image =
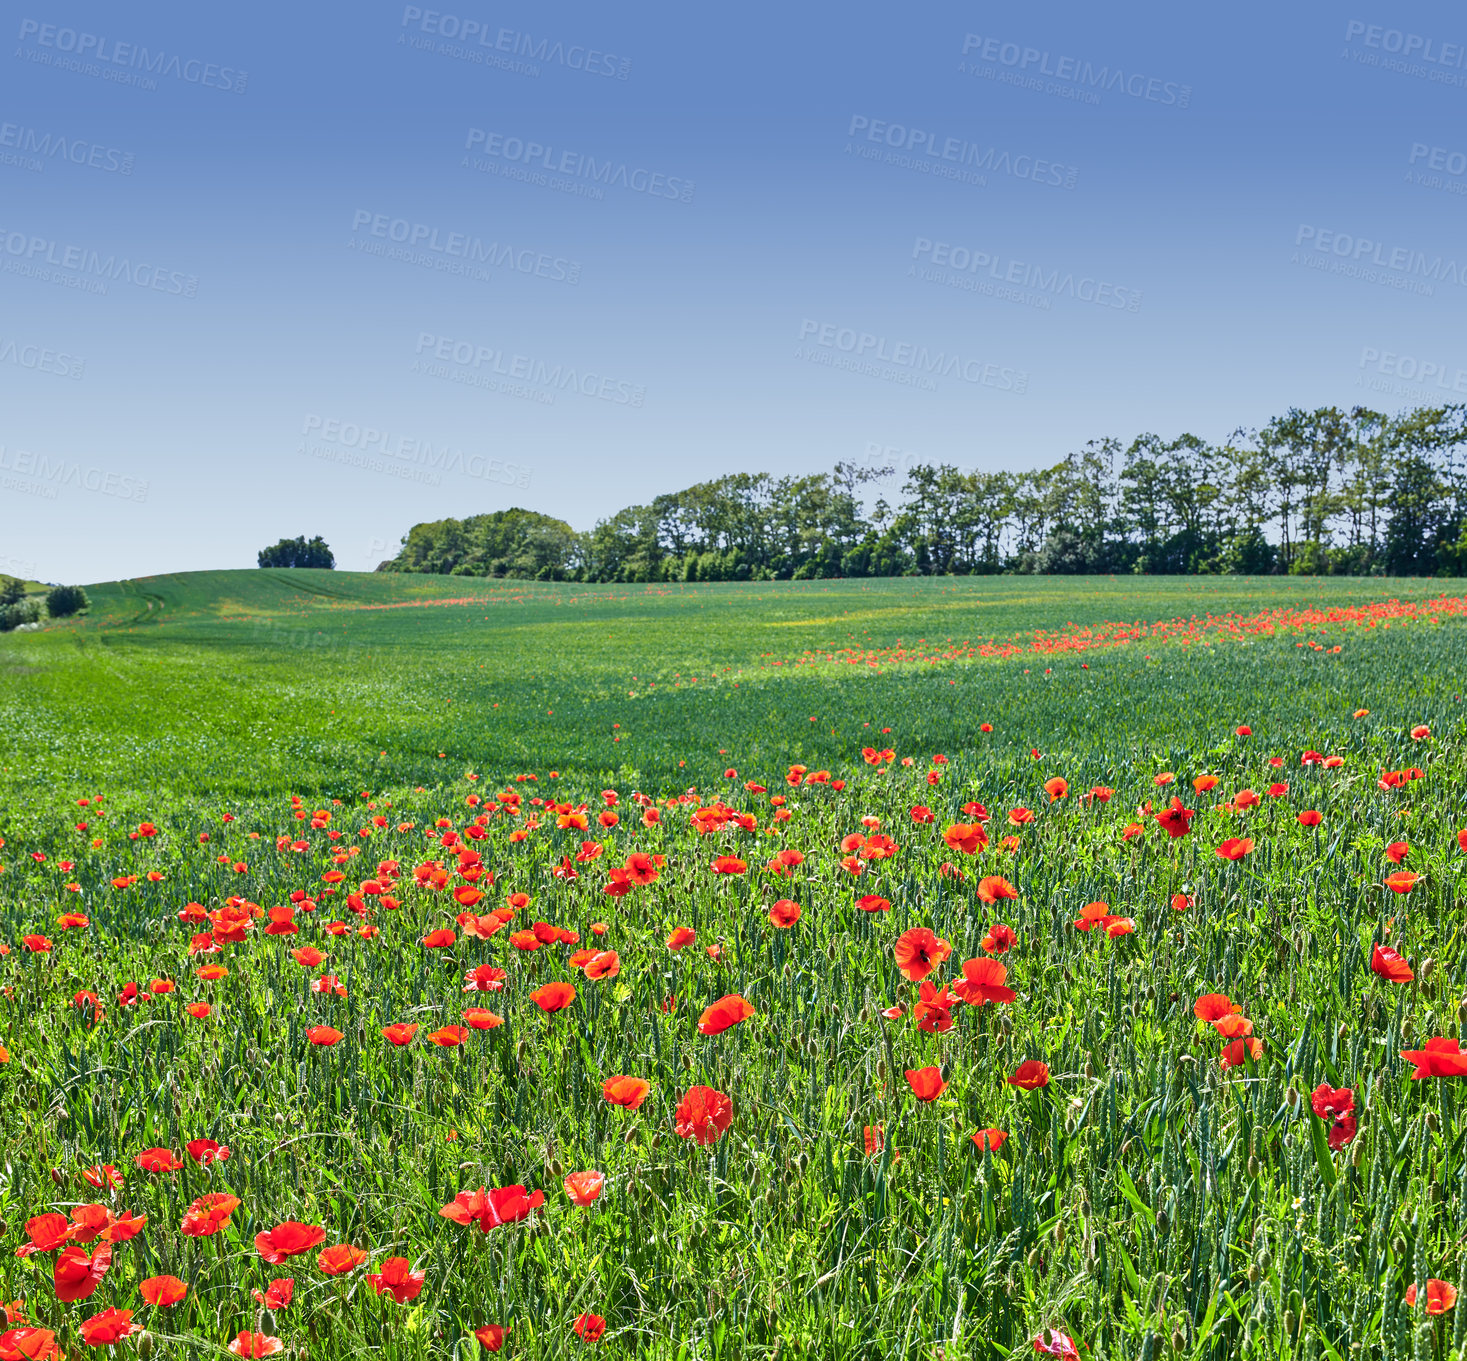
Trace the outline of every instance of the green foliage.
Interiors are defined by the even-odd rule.
[[[8,606],[19,602],[26,596],[26,586],[24,581],[6,574],[0,574],[0,607]]]
[[[35,596],[24,596],[14,602],[0,608],[0,632],[8,632],[24,625],[40,622],[45,612],[42,598]]]
[[[335,565],[335,559],[329,547],[319,535],[307,541],[302,535],[293,540],[283,538],[273,545],[261,550],[257,556],[257,565],[261,568],[293,568],[332,569]]]
[[[519,509],[415,525],[397,555],[378,570],[606,582],[811,580],[844,576],[1134,573],[1138,574],[1451,575],[1467,560],[1467,479],[1456,454],[1467,439],[1467,405],[1411,410],[1393,418],[1364,408],[1293,409],[1254,432],[1239,431],[1219,446],[1188,433],[1169,440],[1145,432],[1126,446],[1114,438],[1094,440],[1052,467],[1021,473],[916,464],[906,469],[902,501],[894,509],[879,497],[867,511],[864,497],[890,483],[896,468],[841,463],[829,475],[730,474],[617,512],[581,535],[559,520]]]
[[[87,609],[91,603],[84,588],[80,586],[55,586],[48,592],[45,599],[46,611],[50,617],[58,619],[74,615]]]

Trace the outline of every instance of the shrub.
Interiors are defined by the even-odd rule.
[[[77,586],[56,586],[49,591],[45,599],[46,612],[53,618],[62,618],[74,615],[89,608],[90,602],[84,588]]]

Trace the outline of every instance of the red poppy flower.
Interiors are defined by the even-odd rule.
[[[466,972],[463,992],[478,991],[497,991],[502,990],[504,980],[507,976],[506,970],[485,963]]]
[[[504,1018],[484,1008],[469,1008],[464,1011],[463,1018],[466,1025],[473,1029],[482,1030],[496,1028],[503,1024]]]
[[[1002,900],[1018,900],[1017,889],[1002,875],[984,876],[977,884],[976,893],[980,901],[990,905]]]
[[[596,1201],[602,1194],[605,1178],[602,1172],[594,1170],[572,1172],[563,1178],[563,1187],[567,1195],[577,1206],[587,1207]]]
[[[225,1162],[230,1156],[230,1149],[211,1139],[195,1139],[186,1143],[186,1151],[193,1160],[203,1166],[207,1166],[214,1162]]]
[[[952,949],[948,942],[936,936],[928,927],[913,927],[901,934],[894,943],[894,958],[900,972],[910,981],[921,981],[950,957]]]
[[[947,985],[938,990],[930,980],[923,980],[919,986],[919,998],[913,1007],[913,1016],[921,1030],[927,1033],[944,1033],[952,1028],[953,1023],[951,1010],[958,1000],[949,996]],[[901,1015],[898,1007],[896,1014]]]
[[[678,951],[694,943],[696,939],[696,931],[688,927],[678,927],[673,930],[666,940],[666,947],[672,951]]]
[[[769,914],[769,920],[776,928],[787,929],[793,927],[800,917],[802,910],[798,904],[789,899],[779,899],[771,907]]]
[[[982,1152],[999,1150],[1008,1137],[1008,1132],[991,1127],[978,1130],[970,1137],[976,1147]]]
[[[1037,1060],[1027,1060],[1019,1065],[1014,1074],[1005,1079],[1006,1084],[1031,1091],[1048,1085],[1050,1074],[1047,1064]]]
[[[280,1338],[249,1331],[242,1331],[228,1343],[228,1350],[237,1356],[254,1361],[276,1354],[283,1349],[284,1343]]]
[[[1426,1284],[1426,1314],[1431,1315],[1440,1314],[1452,1309],[1457,1301],[1457,1289],[1447,1282],[1434,1278],[1429,1278]],[[1405,1303],[1410,1307],[1415,1308],[1417,1296],[1417,1287],[1414,1282],[1408,1289],[1405,1296]]]
[[[860,910],[871,913],[880,912],[886,912],[891,910],[891,904],[889,899],[873,894],[867,894],[858,899],[856,905]]]
[[[90,1257],[81,1247],[72,1245],[63,1247],[53,1268],[53,1280],[57,1301],[68,1303],[88,1298],[96,1291],[111,1265],[112,1247],[104,1242]]]
[[[602,1316],[589,1313],[579,1314],[573,1324],[573,1331],[586,1342],[594,1342],[599,1341],[605,1331],[606,1321]]]
[[[617,951],[604,951],[595,954],[584,966],[584,974],[587,979],[593,981],[616,976],[620,970],[620,959]]]
[[[1401,1051],[1401,1057],[1417,1065],[1411,1076],[1413,1080],[1431,1077],[1467,1077],[1467,1053],[1462,1053],[1458,1040],[1447,1038],[1433,1038],[1428,1040],[1421,1051]]]
[[[1300,825],[1307,827],[1316,827],[1320,825],[1323,819],[1322,814],[1315,810],[1306,810],[1298,815],[1297,820]]]
[[[995,959],[975,958],[963,963],[963,978],[953,984],[953,991],[966,1002],[972,1005],[981,1006],[991,1002],[997,1004],[1014,1002],[1016,995],[1013,990],[1005,986],[1007,970],[1005,965]]]
[[[989,840],[986,831],[979,821],[969,824],[958,823],[949,826],[944,830],[943,837],[945,845],[966,855],[974,855],[986,848]]]
[[[1409,844],[1404,841],[1397,841],[1388,845],[1385,850],[1386,858],[1395,864],[1401,864],[1409,853]]]
[[[1198,998],[1194,1005],[1194,1014],[1201,1020],[1210,1024],[1233,1011],[1233,1004],[1227,995],[1219,993],[1209,993]]]
[[[426,1279],[425,1271],[413,1271],[407,1258],[394,1256],[383,1260],[377,1273],[368,1273],[365,1278],[370,1287],[379,1295],[390,1295],[399,1303],[406,1303],[416,1298],[421,1291]]]
[[[456,943],[456,933],[450,928],[440,928],[431,932],[423,938],[422,942],[425,948],[432,949],[450,948]]]
[[[1414,978],[1414,973],[1405,959],[1394,949],[1376,944],[1373,949],[1370,965],[1372,972],[1392,983],[1411,982]]]
[[[715,874],[740,875],[746,872],[748,864],[744,860],[731,856],[719,856],[712,861],[711,868]]]
[[[263,1293],[256,1288],[252,1293],[255,1301],[263,1307],[277,1312],[288,1307],[293,1297],[294,1278],[278,1278],[272,1280]]]
[[[530,998],[544,1013],[554,1013],[569,1006],[575,1000],[576,991],[573,985],[563,982],[551,982],[530,993]]]
[[[507,1331],[503,1325],[495,1324],[487,1324],[474,1330],[474,1335],[481,1345],[491,1352],[497,1352],[502,1349]]]
[[[1020,806],[1010,810],[1008,817],[1009,823],[1014,826],[1021,826],[1033,822],[1035,815],[1026,807]]]
[[[1033,1345],[1036,1352],[1058,1357],[1065,1361],[1078,1361],[1079,1354],[1075,1342],[1067,1334],[1055,1329],[1049,1329],[1033,1338]]]
[[[180,1302],[186,1297],[188,1290],[186,1283],[175,1276],[161,1275],[144,1279],[139,1285],[139,1290],[145,1302],[153,1307],[170,1307]]]
[[[1119,916],[1111,916],[1104,919],[1102,924],[1107,936],[1112,939],[1135,932],[1135,924],[1132,918]]]
[[[1233,1040],[1224,1048],[1220,1061],[1220,1067],[1225,1070],[1243,1065],[1246,1060],[1250,1059],[1255,1061],[1260,1058],[1263,1050],[1262,1042],[1255,1038],[1239,1038]]]
[[[180,1230],[187,1236],[201,1237],[213,1235],[229,1224],[231,1214],[240,1204],[239,1198],[223,1193],[211,1193],[195,1200],[184,1214]]]
[[[1393,892],[1400,894],[1411,893],[1421,876],[1413,871],[1401,870],[1388,875],[1384,881],[1385,886]]]
[[[1233,861],[1241,860],[1253,851],[1255,843],[1252,838],[1229,838],[1216,848],[1216,855],[1220,858]]]
[[[52,942],[43,935],[35,934],[22,936],[22,942],[28,951],[34,953],[48,953],[52,948]]]
[[[1095,901],[1084,905],[1081,910],[1080,915],[1072,924],[1081,931],[1088,931],[1098,926],[1103,926],[1105,922],[1111,919],[1109,904],[1103,901]]]
[[[307,1028],[306,1037],[312,1045],[320,1047],[330,1047],[335,1045],[344,1037],[343,1033],[329,1026],[319,1025]]]
[[[326,1275],[343,1275],[353,1270],[365,1262],[367,1255],[365,1250],[350,1244],[340,1244],[327,1247],[318,1256],[318,1267]]]
[[[996,923],[990,926],[980,942],[980,948],[991,954],[1004,954],[1017,943],[1017,936],[1012,928],[1002,923]]]
[[[425,1041],[439,1047],[454,1048],[464,1043],[468,1035],[466,1027],[459,1025],[447,1025],[425,1035]]]
[[[325,961],[326,956],[318,948],[311,946],[295,948],[290,953],[297,963],[306,968],[315,968]]]
[[[1415,740],[1422,740],[1431,737],[1431,731],[1428,725],[1416,725],[1410,731],[1411,737]]]
[[[419,1027],[416,1023],[394,1023],[382,1028],[381,1033],[393,1046],[403,1046],[411,1042]]]
[[[675,1110],[675,1132],[684,1139],[693,1138],[699,1144],[705,1146],[714,1142],[726,1131],[731,1123],[733,1111],[728,1095],[706,1086],[696,1085],[690,1087]]]
[[[544,1203],[544,1193],[539,1189],[527,1195],[525,1186],[517,1184],[508,1187],[489,1189],[482,1187],[475,1191],[459,1193],[451,1203],[441,1208],[440,1215],[464,1226],[477,1222],[482,1232],[487,1234],[494,1228],[522,1221]]]
[[[702,1034],[710,1036],[719,1034],[755,1014],[755,1010],[749,1002],[738,994],[728,994],[706,1008],[699,1019],[698,1028]]]
[[[625,1107],[631,1110],[638,1109],[650,1091],[650,1083],[645,1079],[623,1075],[619,1075],[604,1080],[602,1088],[604,1099],[609,1103]]]
[[[83,1342],[94,1347],[112,1345],[142,1330],[140,1325],[132,1323],[132,1311],[127,1309],[109,1308],[82,1321],[80,1325],[80,1332]]]
[[[934,1065],[917,1070],[909,1069],[905,1070],[905,1077],[915,1097],[924,1103],[936,1100],[946,1089],[948,1085],[942,1078],[940,1069]]]
[[[180,1171],[184,1164],[171,1150],[164,1148],[150,1148],[136,1155],[135,1163],[143,1171],[153,1173]]]
[[[23,1326],[0,1333],[0,1361],[62,1361],[65,1354],[56,1346],[53,1332],[39,1327]]]
[[[1174,795],[1169,806],[1156,814],[1156,821],[1171,838],[1176,839],[1189,833],[1192,820],[1195,816],[1195,811],[1184,807],[1180,798]]]
[[[272,1229],[255,1235],[255,1245],[258,1253],[268,1264],[275,1265],[291,1257],[301,1255],[315,1248],[325,1241],[326,1233],[324,1227],[307,1225],[296,1221],[284,1221]]]

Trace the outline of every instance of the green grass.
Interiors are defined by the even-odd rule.
[[[5,1248],[26,1242],[28,1218],[94,1201],[149,1217],[88,1301],[56,1300],[49,1253],[0,1256],[0,1290],[74,1354],[80,1321],[108,1306],[134,1309],[156,1353],[192,1358],[248,1327],[282,1337],[292,1355],[471,1359],[475,1326],[510,1324],[506,1356],[577,1355],[576,1315],[603,1315],[609,1353],[663,1357],[1020,1357],[1043,1327],[1063,1328],[1091,1358],[1444,1358],[1461,1350],[1464,1318],[1404,1309],[1407,1284],[1431,1277],[1467,1287],[1467,1112],[1455,1078],[1414,1081],[1398,1051],[1462,1034],[1463,620],[1440,608],[1374,627],[1328,622],[1267,632],[1260,613],[1463,595],[1457,582],[1015,579],[613,589],[312,572],[239,572],[93,585],[87,617],[0,642],[0,912],[4,1137],[0,1206]],[[1005,963],[1013,1003],[957,1007],[946,1033],[923,1033],[892,949],[901,932],[927,926],[953,948],[928,981],[954,980],[996,920],[1018,932]],[[267,936],[263,917],[217,955],[191,955],[186,903],[286,905],[303,894],[296,936]],[[1234,612],[1251,622],[1114,647],[1034,650],[1035,633]],[[367,1266],[334,1278],[309,1254],[269,1268],[252,1240],[287,1218],[369,1251]],[[480,1233],[439,1215],[458,1192],[520,1183],[547,1197],[529,1221]],[[487,941],[462,932],[454,828],[494,875],[476,912],[531,898]],[[1211,991],[1238,1003],[1264,1048],[1256,1062],[1221,1070],[1224,1040],[1192,1010]],[[673,1110],[693,1083],[729,1094],[733,1123],[706,1149],[676,1136]],[[1359,1133],[1333,1153],[1308,1098],[1319,1082],[1353,1089]],[[231,1147],[227,1163],[149,1175],[133,1157],[207,1136]],[[377,1298],[363,1277],[396,1254],[427,1274],[415,1302]],[[179,1233],[189,1202],[218,1189],[241,1201],[214,1237]],[[477,999],[505,1019],[452,1050],[424,1042]],[[666,855],[657,882],[609,897],[607,869],[637,850]],[[899,849],[850,873],[840,844],[873,817]],[[941,836],[975,799],[988,808],[990,845],[969,858]],[[721,1035],[698,1033],[702,1008],[736,991],[755,1014]],[[1197,816],[1174,841],[1142,809],[1178,792]],[[604,1103],[601,1082],[622,1073],[653,1084],[637,1113]],[[191,1287],[172,1311],[143,1305],[137,1282],[167,1272]],[[1381,940],[1413,960],[1417,982],[1387,984],[1368,965]],[[616,976],[588,981],[568,959],[591,941],[620,954]],[[595,1207],[574,1207],[560,1178],[585,1167],[607,1174]],[[755,824],[698,833],[689,815],[722,799]],[[1071,924],[1096,900],[1136,926],[1115,938]],[[580,938],[522,953],[507,937],[540,920]],[[933,1104],[916,1101],[902,1074],[933,1064],[950,1084]],[[280,1275],[297,1282],[290,1307],[265,1315],[249,1294]],[[1415,890],[1388,892],[1386,845],[1404,839]],[[541,1015],[529,992],[562,979],[579,993],[564,1013]],[[464,996],[464,972],[484,962],[506,969],[503,991]],[[1027,1058],[1049,1064],[1049,1086],[1027,1093],[1003,1081]],[[1005,875],[1018,897],[989,906],[974,891],[982,875]],[[964,643],[1017,640],[1015,656],[952,658]],[[157,977],[177,990],[122,1006],[122,987]],[[127,1184],[104,1195],[79,1174],[113,1162]],[[990,1125],[1009,1134],[1001,1151],[981,1156],[968,1136]],[[358,887],[396,867],[395,908]],[[781,846],[805,853],[789,878],[765,868]],[[846,784],[787,784],[796,761]],[[586,807],[589,828],[557,827],[556,804]],[[448,890],[415,884],[415,866],[444,864]],[[402,1020],[422,1027],[401,1050],[379,1032]],[[524,802],[468,831],[503,790]],[[767,916],[780,897],[803,908],[787,931]],[[1232,835],[1257,843],[1240,862],[1214,853]],[[1412,767],[1425,777],[1383,791],[1380,773]],[[633,793],[659,800],[661,823],[645,827]],[[1218,809],[1243,787],[1262,795],[1256,808]],[[289,954],[308,943],[328,956],[308,970]],[[334,1048],[309,1043],[318,1023],[343,1033]],[[1299,763],[1308,749],[1344,758],[1336,768]],[[698,941],[676,953],[663,943],[678,925]],[[723,854],[747,861],[745,874],[712,873]],[[885,1127],[885,1148],[867,1155],[865,1127]],[[620,822],[597,825],[611,788]],[[309,988],[324,972],[347,994]]]

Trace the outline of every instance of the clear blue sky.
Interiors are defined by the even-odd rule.
[[[1190,431],[1213,439],[1297,405],[1467,399],[1467,15],[1450,4],[1177,6],[756,4],[739,7],[500,3],[206,6],[18,0],[0,64],[0,570],[65,581],[253,564],[257,548],[282,536],[324,534],[345,569],[375,566],[415,521],[524,505],[587,527],[622,506],[732,470],[822,470],[843,459],[1040,467],[1095,436]]]

